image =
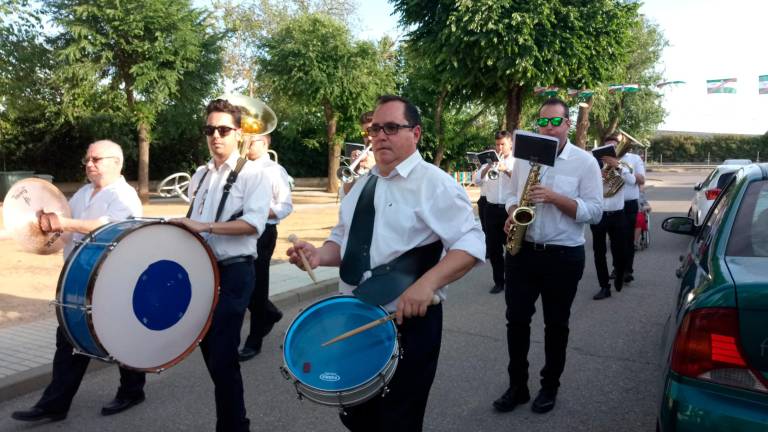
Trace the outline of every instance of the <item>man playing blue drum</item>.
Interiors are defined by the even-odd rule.
[[[75,241],[79,241],[88,233],[108,223],[142,215],[142,206],[135,189],[128,184],[120,173],[123,165],[123,154],[119,145],[111,141],[104,140],[91,143],[82,162],[90,183],[79,189],[69,201],[73,218],[60,217],[53,213],[40,214],[40,227],[45,232],[69,232],[74,233],[63,249],[65,260],[75,248]],[[30,410],[13,412],[12,417],[17,420],[32,421],[47,419],[56,421],[65,419],[72,401],[86,371],[90,358],[83,355],[73,355],[73,346],[66,337],[62,328],[58,326],[56,334],[56,350],[53,363],[52,380],[45,390],[40,400]],[[145,397],[143,390],[145,379],[145,373],[128,370],[120,367],[120,386],[114,399],[102,408],[102,415],[116,414],[142,402]]]
[[[448,174],[423,160],[416,147],[422,132],[418,108],[400,96],[383,96],[378,99],[369,132],[377,165],[366,175],[360,178],[341,203],[339,221],[321,248],[299,240],[287,251],[291,262],[303,268],[299,251],[303,252],[310,266],[340,266],[340,292],[351,294],[368,303],[382,305],[388,312],[395,312],[403,355],[389,384],[386,397],[374,397],[361,404],[346,408],[340,420],[350,431],[420,431],[430,389],[435,375],[442,336],[442,305],[432,305],[434,295],[444,298],[442,287],[460,278],[485,257],[484,239],[480,226],[474,219],[471,203],[465,191]]]
[[[237,147],[241,137],[241,111],[226,100],[217,98],[206,106],[207,119],[204,131],[212,158],[207,164],[199,167],[192,177],[189,190],[193,191],[193,199],[188,216],[174,221],[203,236],[216,256],[220,278],[220,293],[209,330],[200,345],[204,360],[214,384],[217,416],[216,430],[229,432],[248,431],[250,422],[246,416],[243,393],[243,385],[238,358],[240,331],[254,286],[254,258],[257,254],[257,240],[264,231],[269,211],[272,189],[270,181],[253,163],[241,158]]]

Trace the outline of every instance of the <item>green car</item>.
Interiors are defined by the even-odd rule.
[[[665,328],[663,344],[664,386],[656,430],[681,432],[726,431],[768,431],[768,163],[748,165],[738,171],[717,198],[702,225],[697,228],[690,217],[670,217],[661,225],[665,231],[694,236],[677,272],[680,282],[677,300]]]

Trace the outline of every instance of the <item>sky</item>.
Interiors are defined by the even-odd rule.
[[[762,134],[768,132],[768,95],[758,95],[758,75],[768,75],[768,50],[763,43],[765,20],[768,15],[768,0],[646,0],[639,11],[660,27],[669,45],[664,51],[660,69],[666,80],[681,80],[687,83],[664,88],[663,105],[668,114],[663,124],[658,127],[662,130],[720,133]],[[397,25],[397,17],[392,16],[393,8],[386,0],[359,0],[359,15],[358,38],[375,40],[385,34],[397,39],[404,33]],[[706,94],[706,80],[737,77],[736,94]]]

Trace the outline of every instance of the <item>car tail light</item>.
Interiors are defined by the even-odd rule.
[[[713,188],[711,189],[707,189],[705,192],[705,196],[707,200],[713,200],[718,197],[719,193],[720,195],[721,189],[719,188]]]
[[[687,313],[678,331],[672,352],[671,369],[675,372],[684,376],[762,392],[768,392],[768,383],[759,372],[753,370],[747,363],[740,348],[737,310],[733,308],[704,308]]]

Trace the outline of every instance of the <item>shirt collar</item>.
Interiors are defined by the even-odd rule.
[[[423,160],[418,150],[417,150],[407,158],[399,163],[392,171],[388,177],[392,177],[395,175],[399,175],[405,178],[409,176],[412,170]],[[377,165],[372,168],[370,172],[375,175],[382,177]]]
[[[571,140],[567,140],[562,152],[557,156],[557,158],[561,158],[567,160],[571,158],[575,149],[575,146],[569,141]]]
[[[222,164],[229,166],[230,170],[234,170],[236,168],[237,162],[240,156],[236,148],[232,152],[227,160]],[[212,171],[216,171],[214,160],[212,159],[207,163],[207,168]]]

